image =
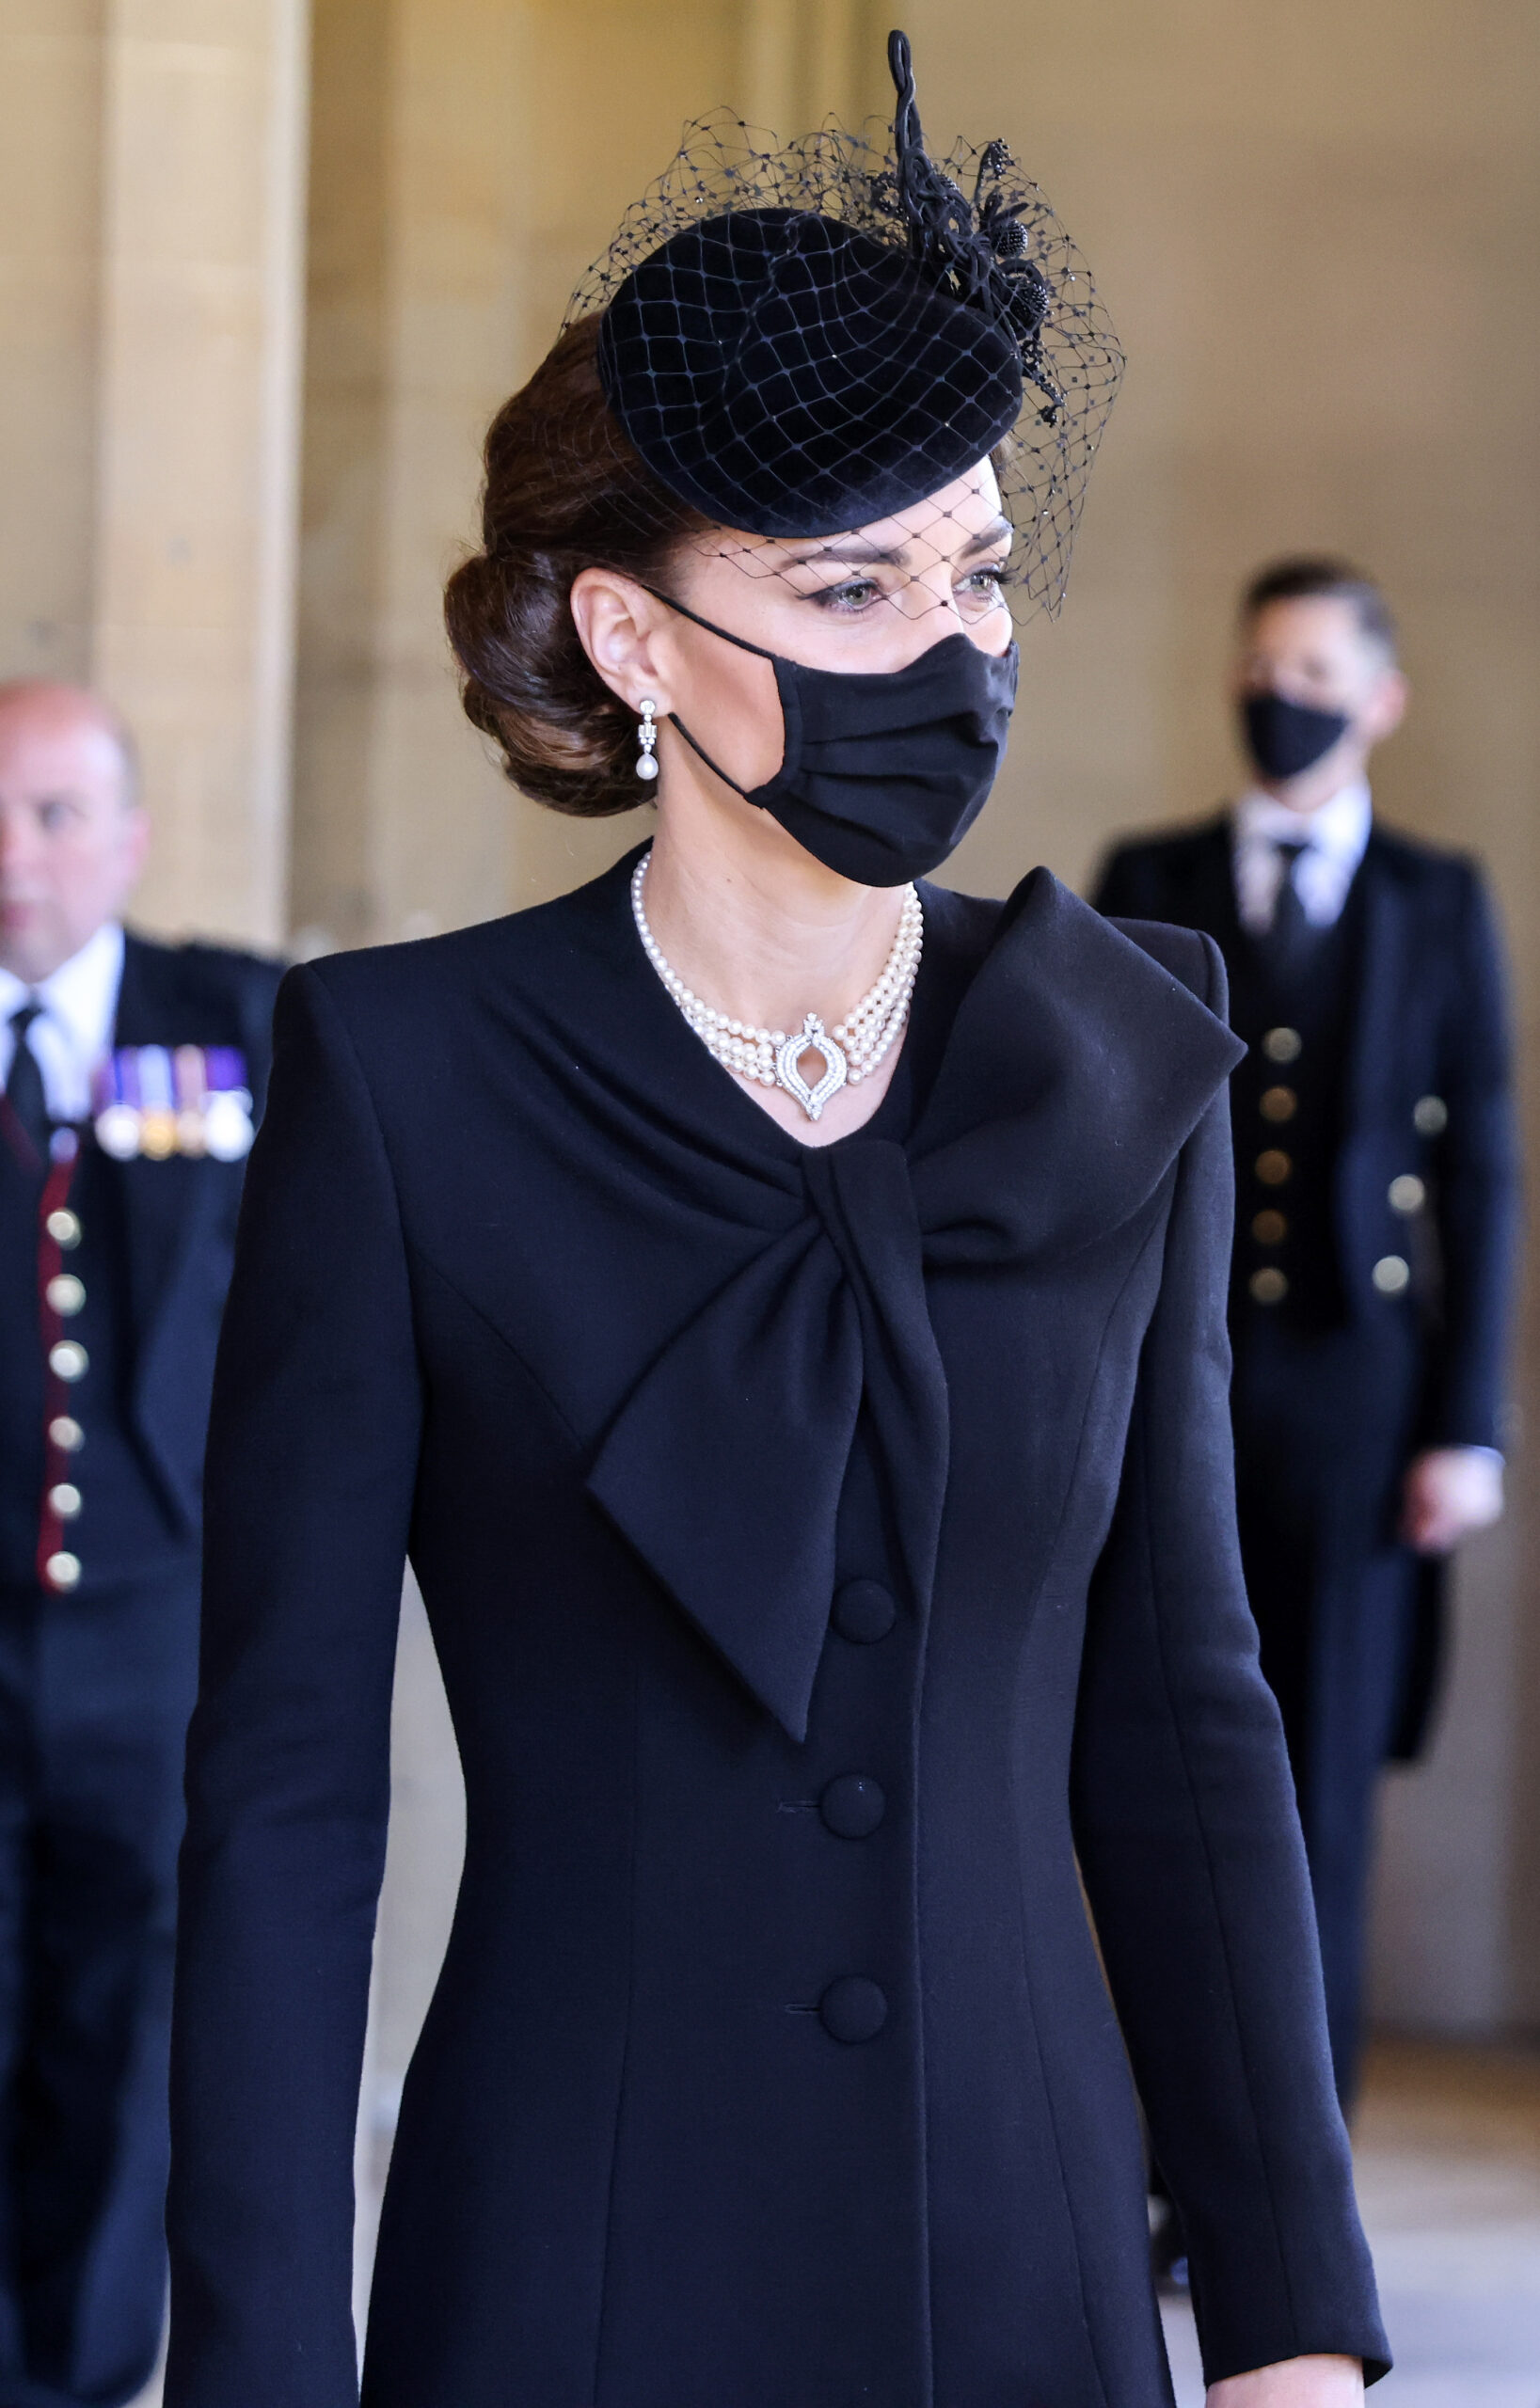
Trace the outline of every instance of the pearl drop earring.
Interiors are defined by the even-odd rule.
[[[642,717],[638,732],[639,756],[635,765],[637,777],[650,783],[659,776],[659,765],[655,755],[658,731],[654,722],[657,705],[653,697],[643,697],[639,705]]]

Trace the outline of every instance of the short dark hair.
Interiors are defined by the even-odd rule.
[[[1262,610],[1276,603],[1317,597],[1343,600],[1354,608],[1361,633],[1394,658],[1398,651],[1398,627],[1382,590],[1373,578],[1346,559],[1329,555],[1300,555],[1279,559],[1260,571],[1244,589],[1239,614],[1241,627],[1248,628]]]

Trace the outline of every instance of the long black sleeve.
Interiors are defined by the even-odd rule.
[[[1519,1201],[1518,1147],[1512,1095],[1511,1046],[1502,950],[1484,884],[1472,865],[1462,863],[1459,907],[1452,941],[1453,971],[1442,1035],[1441,1094],[1449,1118],[1436,1153],[1434,1192],[1442,1271],[1442,1326],[1436,1350],[1424,1435],[1432,1445],[1501,1445],[1501,1394],[1516,1261]]]
[[[208,1456],[206,1571],[200,1690],[189,1745],[173,2067],[173,2171],[168,2215],[174,2298],[167,2408],[351,2408],[357,2397],[351,2292],[354,2129],[389,1803],[389,1731],[396,1624],[419,1444],[420,1395],[405,1258],[389,1169],[363,1082],[320,974],[297,970],[281,989],[269,1106],[249,1164],[233,1281],[219,1355]]]
[[[1233,1205],[1227,1101],[1219,1098],[1188,1143],[1180,1171],[1156,1309],[1146,1339],[1117,1513],[1092,1588],[1073,1775],[1076,1842],[1107,1971],[1161,2165],[1184,2221],[1206,2374],[1211,2381],[1301,2353],[1361,2355],[1372,2376],[1389,2364],[1370,2262],[1357,2218],[1346,2137],[1334,2096],[1307,1871],[1277,1706],[1261,1674],[1235,1535],[1225,1302]],[[1223,977],[1215,955],[1210,1005],[1223,1010]]]

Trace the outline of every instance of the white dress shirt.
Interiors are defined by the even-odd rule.
[[[49,1114],[56,1122],[78,1122],[91,1116],[93,1074],[111,1051],[123,963],[124,939],[121,926],[108,922],[50,976],[30,988],[12,972],[0,966],[0,1088],[8,1082],[15,1039],[9,1023],[14,1014],[30,1001],[40,1006],[40,1017],[31,1023],[26,1040],[40,1069]]]
[[[1368,784],[1360,780],[1345,786],[1310,815],[1296,813],[1264,793],[1250,791],[1234,806],[1231,830],[1232,863],[1238,913],[1244,927],[1252,935],[1263,935],[1271,927],[1285,869],[1280,845],[1305,846],[1293,866],[1293,881],[1306,918],[1315,927],[1328,927],[1339,918],[1368,843],[1373,820]]]

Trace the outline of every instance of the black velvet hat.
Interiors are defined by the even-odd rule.
[[[728,213],[684,230],[629,277],[606,313],[599,345],[599,369],[610,403],[635,449],[667,485],[712,519],[768,537],[834,534],[897,511],[949,483],[989,453],[1016,421],[1024,395],[1020,353],[1009,336],[941,290],[901,251],[824,215],[782,209]]]
[[[941,166],[925,153],[906,37],[895,33],[888,49],[898,97],[892,152],[833,126],[782,150],[725,116],[689,129],[679,159],[625,222],[610,250],[575,294],[567,323],[601,310],[597,367],[614,418],[658,481],[713,522],[770,540],[833,535],[915,505],[992,455],[1020,542],[1017,562],[1028,598],[1056,609],[1089,464],[1122,368],[1121,352],[1086,269],[1039,190],[1020,175],[1004,143],[957,148]]]

